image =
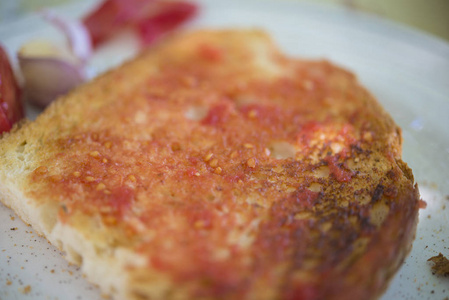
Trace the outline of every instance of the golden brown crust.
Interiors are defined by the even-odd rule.
[[[373,299],[379,296],[411,247],[416,227],[419,195],[411,171],[401,159],[401,131],[371,95],[359,85],[354,75],[328,62],[295,60],[281,55],[266,35],[258,31],[198,31],[179,36],[83,86],[51,105],[38,119],[3,137],[0,146],[0,162],[5,166],[0,175],[2,200],[23,215],[53,242],[66,250],[70,259],[82,264],[91,280],[119,298],[147,299]],[[120,273],[119,280],[110,279]],[[31,206],[37,213],[30,213]]]

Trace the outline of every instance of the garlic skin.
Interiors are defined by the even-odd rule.
[[[24,80],[24,90],[28,100],[32,103],[42,107],[46,106],[57,97],[66,93],[86,80],[87,76],[85,68],[92,53],[92,46],[89,33],[83,24],[78,20],[68,20],[49,10],[42,10],[41,14],[43,18],[59,29],[66,38],[67,43],[66,48],[60,48],[44,40],[31,41],[22,46],[18,53],[18,58],[19,64]]]
[[[85,81],[86,77],[85,71],[82,62],[68,51],[57,47],[46,41],[38,40],[40,41],[31,41],[22,46],[18,53],[18,60],[24,81],[24,89],[27,99],[32,103],[43,108],[59,96],[64,94]]]
[[[50,10],[43,10],[40,12],[44,19],[51,23],[62,32],[65,36],[72,55],[72,56],[76,57],[84,66],[86,64],[92,54],[92,47],[91,38],[87,28],[83,25],[81,21],[77,20],[68,20],[60,16],[56,13]]]

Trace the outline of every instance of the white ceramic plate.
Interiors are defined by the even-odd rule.
[[[268,30],[283,50],[292,55],[315,59],[328,59],[355,72],[361,81],[380,101],[404,130],[404,159],[412,167],[423,198],[428,204],[427,208],[420,211],[420,221],[416,239],[412,251],[382,299],[442,299],[449,296],[449,278],[443,278],[432,275],[427,259],[440,253],[449,256],[449,187],[449,44],[445,42],[377,18],[339,8],[300,3],[275,1],[198,1],[202,7],[202,14],[190,27],[259,27]],[[101,295],[98,289],[86,282],[77,268],[66,263],[58,250],[39,237],[10,210],[0,204],[0,299],[100,299]],[[58,32],[36,16],[27,16],[16,21],[0,25],[0,40],[12,56],[24,41],[38,37],[63,41]],[[123,36],[114,42],[103,48],[93,57],[91,65],[93,72],[100,72],[117,64],[135,53],[136,42],[127,36]],[[93,6],[93,1],[85,1],[68,6],[59,7],[55,11],[74,19]],[[33,117],[36,112],[29,110],[28,115]]]

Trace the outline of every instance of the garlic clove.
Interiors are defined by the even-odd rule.
[[[27,99],[31,102],[39,106],[44,107],[57,97],[66,93],[73,88],[85,81],[86,75],[84,69],[78,62],[76,58],[47,42],[39,41],[40,42],[33,41],[23,46],[18,53],[18,58],[19,64],[24,80],[24,89]]]

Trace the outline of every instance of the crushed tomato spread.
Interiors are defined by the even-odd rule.
[[[195,290],[197,296],[245,295],[249,287],[270,282],[276,286],[294,286],[296,290],[286,289],[285,299],[312,299],[320,294],[319,283],[351,264],[351,256],[370,247],[365,241],[384,220],[381,215],[372,213],[371,209],[391,200],[382,193],[393,189],[399,176],[383,179],[383,188],[373,201],[373,191],[387,170],[382,169],[388,137],[382,132],[392,124],[379,121],[376,116],[377,105],[367,101],[371,96],[356,84],[354,76],[326,62],[309,62],[288,60],[276,55],[270,58],[281,68],[287,70],[285,75],[267,74],[253,67],[235,62],[235,56],[252,57],[248,51],[227,49],[202,43],[199,47],[186,50],[195,60],[173,58],[170,53],[161,54],[157,62],[157,72],[150,72],[131,89],[113,94],[105,92],[103,96],[112,98],[106,105],[85,112],[83,123],[76,127],[68,134],[49,141],[52,155],[31,173],[30,181],[42,184],[34,193],[53,199],[60,205],[59,218],[70,225],[79,213],[98,218],[105,229],[119,232],[113,245],[132,248],[147,258],[148,267],[158,270],[178,282],[187,282],[193,278],[202,278],[202,288]],[[113,89],[115,84],[122,84],[123,76],[117,71],[117,83],[112,81],[104,89]],[[379,243],[395,249],[386,239],[379,237]],[[402,174],[397,165],[391,171]]]

